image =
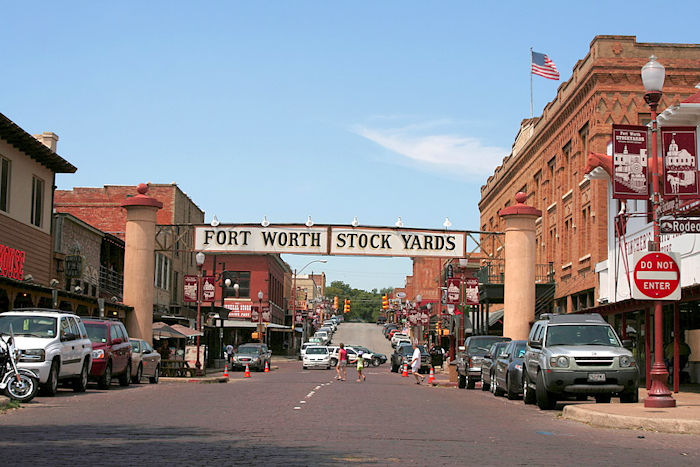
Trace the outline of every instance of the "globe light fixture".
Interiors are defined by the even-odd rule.
[[[446,228],[444,229],[449,229],[452,225],[452,224],[447,216],[444,221],[443,226]]]
[[[210,225],[213,227],[217,227],[220,223],[216,215],[214,215],[211,221]]]
[[[312,217],[309,215],[305,224],[308,227],[312,227],[314,224],[312,220]]]
[[[359,225],[359,221],[357,216],[355,216],[351,224],[353,227],[357,227]]]
[[[265,215],[261,223],[262,227],[267,227],[271,224],[270,223]]]
[[[404,222],[403,224],[401,217],[399,216],[395,224],[395,226],[400,228],[404,226]]]

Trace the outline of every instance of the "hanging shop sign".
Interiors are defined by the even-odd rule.
[[[21,280],[24,278],[24,265],[26,256],[26,252],[21,250],[15,249],[4,245],[0,245],[0,276],[7,277],[12,279]]]
[[[644,126],[626,125],[613,125],[613,198],[620,199],[647,199],[649,195],[647,145],[647,134],[648,128]]]
[[[307,227],[302,225],[260,227],[243,225],[220,225],[216,227],[206,226],[195,226],[195,250],[216,253],[256,253],[340,255],[417,257],[447,257],[461,258],[466,255],[466,232],[459,232],[418,229],[379,228],[359,228],[340,226]]]
[[[700,194],[698,180],[697,140],[695,127],[661,127],[661,134],[663,161],[663,192],[665,197],[696,198]]]

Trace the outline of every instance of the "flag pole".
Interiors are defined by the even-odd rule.
[[[530,51],[530,74],[529,72],[530,78],[530,118],[533,118],[533,88],[532,67],[532,55],[533,49],[531,46]]]

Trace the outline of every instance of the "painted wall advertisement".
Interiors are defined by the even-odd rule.
[[[696,127],[661,127],[661,135],[663,162],[663,192],[665,197],[696,198],[700,193],[698,185],[697,144]]]
[[[613,198],[620,199],[647,199],[649,195],[647,145],[647,127],[631,125],[613,125]]]

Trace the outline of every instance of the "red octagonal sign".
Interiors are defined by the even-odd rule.
[[[635,265],[633,275],[633,289],[632,297],[638,299],[673,300],[679,300],[681,297],[679,258],[677,253],[649,252],[640,252],[635,255]]]

